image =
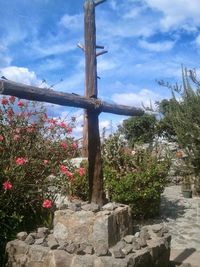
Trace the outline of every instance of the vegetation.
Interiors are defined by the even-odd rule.
[[[142,219],[156,216],[159,212],[160,197],[167,182],[167,176],[170,164],[169,158],[161,159],[159,154],[155,153],[155,151],[151,149],[130,152],[130,150],[125,148],[123,143],[118,134],[109,137],[105,143],[103,152],[104,158],[104,167],[105,183],[107,194],[110,200],[130,205],[132,209],[134,218],[138,219]]]
[[[148,143],[152,143],[155,135],[156,133],[156,119],[154,115],[148,114],[144,114],[143,116],[139,116],[131,117],[128,119],[123,121],[123,123],[121,127],[119,127],[120,132],[123,134],[128,142],[129,146],[134,147],[134,144]]]
[[[172,87],[172,94],[173,98],[168,102],[166,114],[167,119],[171,125],[172,131],[173,129],[175,139],[179,145],[185,152],[187,156],[186,160],[187,167],[190,173],[192,172],[199,181],[200,167],[200,82],[196,78],[196,74],[194,70],[189,70],[185,68],[182,71],[183,86],[178,86]],[[160,83],[165,86],[168,86],[168,84]]]
[[[35,104],[18,100],[13,97],[4,97],[1,99],[0,118],[0,200],[1,204],[0,211],[0,265],[3,266],[3,253],[6,242],[15,237],[17,232],[23,230],[29,231],[40,225],[44,225],[51,226],[55,202],[56,193],[67,193],[72,195],[74,192],[73,184],[75,180],[81,179],[85,174],[84,168],[76,169],[70,164],[70,158],[76,156],[78,147],[71,134],[74,122],[72,121],[68,123],[60,119],[56,120],[48,117],[43,107],[38,108]]]

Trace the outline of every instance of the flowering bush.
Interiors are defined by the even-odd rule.
[[[126,147],[118,134],[114,134],[107,139],[104,145],[103,155],[104,161],[104,172],[105,184],[107,195],[110,200],[130,205],[132,209],[134,218],[140,219],[157,216],[159,212],[160,197],[167,182],[167,176],[170,164],[170,159],[166,158],[162,159],[157,153],[150,149],[132,151]]]
[[[0,98],[1,107],[0,105],[0,200],[1,204],[0,211],[0,247],[2,248],[5,242],[12,238],[16,231],[23,230],[30,230],[38,225],[42,225],[47,222],[50,214],[52,215],[55,207],[54,202],[56,193],[61,192],[70,193],[69,189],[71,188],[74,179],[77,175],[81,178],[84,173],[84,170],[76,170],[70,163],[70,158],[78,156],[78,145],[71,135],[74,124],[74,119],[68,123],[61,119],[49,118],[44,107],[34,103],[15,99],[14,96]]]

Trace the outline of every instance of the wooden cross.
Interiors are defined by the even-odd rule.
[[[97,79],[97,57],[107,52],[105,49],[97,53],[95,49],[104,49],[104,47],[96,45],[95,7],[107,0],[85,0],[84,7],[85,17],[84,15],[85,33],[85,45],[77,44],[85,52],[85,95],[84,97],[77,95],[55,91],[47,88],[41,88],[13,82],[5,79],[0,79],[0,94],[7,95],[12,95],[24,99],[50,103],[67,106],[82,108],[86,110],[86,115],[87,127],[83,127],[87,130],[88,137],[87,139],[88,147],[88,165],[89,187],[89,198],[90,202],[96,203],[102,206],[104,202],[103,177],[103,172],[101,155],[99,127],[99,122],[98,117],[101,112],[105,112],[122,115],[135,116],[143,115],[143,110],[138,108],[114,104],[110,104],[99,99],[98,100]]]

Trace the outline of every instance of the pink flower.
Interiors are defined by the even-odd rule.
[[[72,133],[72,129],[73,128],[69,127],[68,126],[67,133],[71,134]]]
[[[67,170],[66,166],[62,165],[60,165],[60,171],[68,177],[68,178],[72,179],[73,178],[73,174]]]
[[[34,128],[32,127],[28,127],[27,130],[28,133],[33,133],[34,132]]]
[[[67,170],[67,169],[65,165],[60,165],[60,171],[65,174]]]
[[[50,209],[52,206],[52,201],[49,199],[45,199],[43,202],[42,206],[44,207],[42,208]]]
[[[62,123],[59,123],[59,126],[64,129],[68,128],[67,127],[67,126],[64,122],[60,122]]]
[[[68,178],[72,179],[73,178],[73,174],[67,170],[66,173],[65,173]]]
[[[15,97],[14,96],[10,96],[9,99],[9,100],[12,105],[15,101]]]
[[[56,119],[48,119],[48,123],[56,124],[57,120],[56,122]]]
[[[52,126],[51,124],[48,128],[49,130],[53,130],[56,126],[52,124]]]
[[[20,128],[16,128],[15,131],[16,133],[20,133],[21,129]]]
[[[48,160],[44,160],[43,162],[46,166],[47,165],[49,161]]]
[[[16,135],[18,134],[14,135],[13,139],[14,141],[18,141],[20,139],[20,135]]]
[[[2,106],[3,105],[6,105],[10,102],[6,99],[8,98],[3,97],[1,101]]]
[[[24,107],[24,105],[25,105],[23,101],[19,101],[17,105],[19,106],[17,107]]]
[[[73,150],[74,149],[77,149],[78,147],[77,143],[74,142],[72,145]]]
[[[16,162],[17,165],[23,165],[27,163],[28,161],[28,160],[22,157],[18,157],[20,158],[17,158],[15,162]]]
[[[3,141],[4,139],[4,138],[1,134],[0,136],[0,141]]]
[[[85,174],[85,168],[79,168],[79,174],[82,178]]]
[[[63,142],[61,142],[61,147],[65,149],[67,149],[67,143]]]
[[[14,113],[12,109],[10,107],[7,111],[8,118],[11,119],[13,117]]]
[[[3,183],[3,188],[4,190],[8,190],[12,189],[13,186],[11,182],[7,181]]]

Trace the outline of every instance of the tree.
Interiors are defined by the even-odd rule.
[[[123,125],[119,127],[120,132],[125,135],[125,137],[127,140],[130,146],[132,147],[137,143],[151,143],[153,140],[155,135],[156,123],[156,119],[154,115],[148,114],[143,114],[145,115],[138,117],[140,116],[131,117],[128,119],[123,121]]]
[[[199,185],[200,163],[200,83],[196,77],[196,72],[193,70],[189,70],[186,68],[182,70],[182,81],[183,85],[178,88],[173,88],[172,93],[172,98],[169,105],[169,108],[167,108],[167,116],[170,120],[173,130],[175,132],[177,143],[178,141],[179,146],[183,148],[187,154],[187,162],[188,168],[194,175]],[[168,84],[161,84],[165,86],[168,86]]]
[[[173,99],[164,99],[161,101],[156,103],[157,105],[157,110],[160,115],[161,118],[160,119],[156,125],[156,132],[158,136],[166,138],[170,141],[175,141],[176,137],[176,133],[173,126],[172,121],[172,117],[170,112],[175,100]]]

